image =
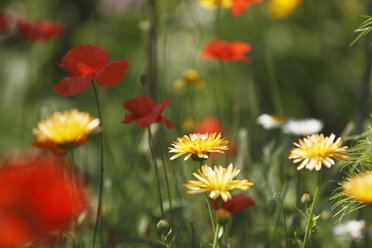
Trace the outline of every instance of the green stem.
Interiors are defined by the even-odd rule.
[[[208,207],[210,217],[211,221],[211,223],[214,233],[215,231],[215,227],[213,215],[211,206],[210,201],[207,195],[205,194],[206,199]]]
[[[162,156],[161,156],[163,164],[163,171],[165,178],[167,191],[169,203],[170,211],[171,225],[173,228],[173,210],[172,199],[170,189],[167,169],[166,165],[166,161],[165,161],[163,153],[162,152]]]
[[[305,235],[301,248],[305,248],[307,243],[310,238],[311,234],[313,218],[314,211],[319,197],[319,190],[321,179],[321,171],[319,171],[317,184],[315,192],[314,197],[311,208],[310,214],[308,219],[308,223]]]
[[[161,191],[159,174],[158,170],[158,166],[155,153],[153,139],[150,127],[148,127],[149,142],[152,155],[153,160],[153,164],[155,168],[156,180],[157,180],[158,196],[159,196],[160,206],[162,218],[165,218],[163,204],[162,195]]]
[[[218,222],[217,222],[215,230],[214,239],[212,248],[216,248],[220,247],[218,245],[218,236],[220,228],[220,226]]]
[[[95,242],[98,230],[100,218],[101,216],[102,200],[103,192],[103,180],[104,170],[103,149],[103,132],[101,131],[98,135],[98,149],[100,165],[99,187],[99,193],[97,210],[95,227],[94,230],[92,248],[96,247],[95,246]],[[99,101],[98,94],[95,84],[95,82],[92,82],[92,85],[95,97],[97,108],[98,116],[100,120],[100,124],[102,128],[102,118],[101,109]]]

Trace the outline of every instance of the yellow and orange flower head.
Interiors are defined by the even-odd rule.
[[[232,0],[199,0],[199,2],[200,6],[201,6],[208,9],[213,9],[218,7],[227,8],[231,8],[233,3],[232,4]]]
[[[220,196],[224,202],[225,202],[232,198],[230,191],[235,189],[240,190],[247,190],[254,184],[246,179],[242,180],[233,180],[239,174],[240,170],[236,168],[230,163],[227,168],[224,168],[220,165],[216,166],[215,165],[213,169],[207,165],[203,165],[199,170],[198,168],[198,173],[192,173],[197,180],[189,180],[183,185],[190,190],[186,193],[193,194],[206,193],[210,199],[216,199]]]
[[[169,159],[172,160],[184,154],[186,154],[184,161],[191,157],[195,160],[199,161],[202,160],[208,159],[209,153],[214,152],[222,153],[226,150],[228,150],[228,146],[229,142],[223,138],[221,138],[221,134],[217,134],[216,132],[212,134],[203,134],[197,133],[183,136],[182,138],[178,138],[176,142],[173,142],[172,147],[169,147],[169,153],[177,153]]]
[[[352,177],[346,181],[343,185],[343,191],[345,195],[357,201],[367,204],[372,204],[372,171],[369,171]]]
[[[34,141],[31,143],[34,147],[52,149],[57,154],[62,154],[71,148],[77,147],[85,143],[88,135],[100,131],[100,120],[91,116],[88,112],[80,112],[75,109],[69,110],[71,111],[55,112],[54,114],[43,119],[38,123],[37,127],[32,130],[34,137]]]
[[[270,0],[266,5],[266,13],[269,18],[277,20],[278,19],[283,19],[289,16],[299,7],[302,2],[302,0]]]
[[[314,134],[303,139],[299,139],[299,142],[294,144],[297,148],[293,148],[290,152],[289,159],[293,159],[295,164],[301,162],[297,169],[298,170],[305,168],[311,171],[315,168],[316,171],[319,171],[323,165],[329,168],[336,163],[334,160],[341,160],[346,161],[350,159],[347,153],[347,146],[342,146],[342,141],[340,137],[334,142],[335,136],[336,135],[332,134],[328,137],[326,137],[322,134]]]
[[[180,90],[186,88],[205,89],[205,82],[202,80],[201,80],[198,72],[194,70],[186,70],[183,75],[183,77],[179,79],[174,82],[174,87],[178,90]]]

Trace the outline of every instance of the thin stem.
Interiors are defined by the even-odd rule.
[[[170,189],[167,169],[166,164],[166,162],[164,158],[164,154],[162,153],[161,152],[162,156],[161,157],[163,165],[163,171],[165,178],[167,191],[169,203],[170,211],[171,225],[173,228],[173,210],[172,199]]]
[[[149,86],[149,94],[155,101],[157,96],[156,94],[157,92],[157,51],[156,47],[157,35],[157,13],[155,0],[148,0],[149,5],[148,10],[149,8],[149,17],[151,25],[148,34],[148,42],[147,46],[148,58],[148,66]]]
[[[92,248],[96,247],[95,246],[95,244],[96,236],[98,231],[99,223],[101,215],[102,202],[103,190],[103,181],[104,169],[103,148],[103,132],[101,131],[98,135],[98,149],[100,165],[99,187],[99,193],[97,210],[95,227],[94,230]],[[100,120],[100,124],[102,127],[102,118],[101,109],[99,101],[98,94],[95,84],[95,82],[92,82],[92,85],[95,97],[98,115],[98,116]]]
[[[277,81],[274,68],[273,61],[271,54],[267,50],[266,55],[266,61],[267,67],[270,87],[272,99],[275,109],[276,113],[279,115],[283,116],[284,114],[283,108]]]
[[[218,245],[218,236],[220,228],[220,226],[218,222],[217,222],[215,230],[216,230],[214,235],[214,239],[212,248],[216,248],[220,247]]]
[[[310,238],[311,234],[314,210],[318,200],[319,196],[319,190],[321,179],[321,171],[319,171],[317,185],[315,192],[314,197],[311,208],[310,214],[308,219],[308,223],[305,235],[301,248],[305,248],[307,243]]]
[[[163,204],[162,195],[161,191],[159,174],[158,170],[158,166],[155,153],[153,140],[151,131],[150,127],[148,127],[149,143],[152,155],[153,160],[153,164],[155,168],[156,180],[157,180],[158,196],[159,196],[160,206],[162,218],[165,218]]]
[[[211,221],[212,229],[213,227],[213,232],[215,232],[215,227],[213,215],[211,206],[210,201],[207,195],[205,194],[206,199],[208,207],[210,217]]]

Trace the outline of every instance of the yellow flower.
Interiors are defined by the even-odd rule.
[[[302,162],[297,168],[298,171],[305,167],[306,169],[311,170],[315,169],[315,170],[319,171],[323,165],[329,168],[336,163],[335,162],[334,159],[347,161],[349,158],[347,152],[347,146],[341,146],[342,142],[341,137],[334,141],[336,135],[332,134],[328,137],[326,137],[322,134],[315,134],[306,137],[302,141],[300,138],[298,143],[294,143],[295,147],[290,152],[289,159],[294,159],[294,163]]]
[[[86,139],[89,134],[100,131],[100,120],[91,116],[86,112],[80,112],[75,109],[69,110],[71,111],[55,112],[53,115],[41,120],[38,124],[37,127],[32,130],[34,136],[34,140],[31,144],[36,147],[41,148],[51,148],[56,154],[61,154],[65,153],[67,149],[79,146],[86,142]]]
[[[200,80],[198,72],[194,70],[186,70],[183,75],[183,77],[179,79],[174,82],[174,87],[178,90],[180,90],[188,87],[190,88],[203,89],[205,86],[205,82],[202,80]]]
[[[367,204],[372,204],[372,172],[370,171],[369,171],[352,177],[346,181],[343,185],[343,190],[345,195],[357,201]]]
[[[212,134],[203,134],[198,133],[194,134],[190,134],[189,136],[185,135],[181,138],[177,138],[178,141],[172,143],[173,147],[169,147],[169,153],[177,153],[169,159],[172,160],[184,154],[187,154],[183,160],[187,160],[190,156],[195,160],[207,159],[210,152],[217,152],[222,153],[226,150],[228,150],[227,146],[229,142],[227,140],[221,139],[221,134],[214,133]]]
[[[184,184],[184,186],[190,189],[187,193],[192,194],[205,193],[212,199],[216,199],[221,196],[222,200],[226,202],[227,201],[232,198],[230,191],[236,189],[243,190],[247,190],[254,184],[245,179],[243,180],[233,180],[233,178],[239,174],[240,170],[236,168],[230,163],[227,169],[222,167],[221,165],[213,167],[213,169],[207,165],[203,165],[200,170],[199,168],[197,173],[193,173],[194,177],[198,179],[198,181],[188,180],[188,184]]]
[[[270,0],[266,5],[266,12],[268,16],[272,19],[282,19],[287,17],[293,13],[299,6],[302,2],[302,0]]]
[[[232,6],[232,0],[199,0],[200,7],[201,6],[205,8],[212,9],[218,7],[227,8],[231,8]]]

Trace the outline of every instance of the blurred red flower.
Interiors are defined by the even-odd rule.
[[[256,204],[254,200],[249,196],[244,194],[238,194],[236,195],[232,195],[232,199],[231,199],[226,202],[222,201],[221,206],[221,208],[233,213],[239,212],[244,208],[248,206],[256,206]],[[212,209],[217,210],[217,200],[211,200],[211,205]]]
[[[195,125],[193,132],[194,133],[200,133],[202,134],[206,133],[211,134],[216,132],[217,134],[222,132],[222,125],[218,118],[214,117],[210,117],[203,120],[203,121]]]
[[[250,44],[238,41],[229,42],[221,40],[213,40],[204,46],[202,53],[202,58],[205,60],[209,60],[218,59],[222,61],[241,61],[245,63],[250,63],[251,61],[250,57],[246,56],[245,53],[251,51],[251,47]]]
[[[4,33],[4,32],[8,31],[9,26],[7,17],[5,15],[3,12],[0,12],[0,33]]]
[[[39,242],[50,237],[51,234],[64,231],[75,218],[87,208],[87,200],[83,188],[82,182],[73,175],[73,173],[56,158],[46,157],[27,157],[27,158],[5,163],[0,167],[0,247],[12,248],[17,247],[28,242]]]
[[[164,100],[162,104],[155,105],[154,101],[150,98],[144,96],[140,96],[131,99],[127,101],[123,104],[124,109],[129,110],[125,113],[124,120],[121,122],[126,124],[135,121],[137,126],[140,128],[144,128],[148,127],[154,123],[163,123],[169,129],[173,128],[174,124],[170,121],[162,116],[163,111],[165,106],[169,103],[169,100]]]
[[[54,39],[62,36],[64,32],[64,26],[60,24],[56,23],[43,21],[41,22],[36,22],[32,23],[22,19],[18,19],[17,22],[17,27],[23,36],[27,39],[31,41],[41,41],[46,42],[52,39]]]
[[[230,10],[231,15],[234,16],[239,16],[243,13],[245,9],[249,7],[250,5],[259,3],[263,1],[264,0],[232,0],[233,5],[232,6]]]
[[[100,86],[107,87],[113,86],[120,82],[126,74],[128,67],[128,59],[122,59],[108,63],[109,59],[109,56],[107,51],[101,48],[88,44],[84,44],[73,48],[62,58],[62,64],[59,65],[68,72],[72,76],[65,78],[56,85],[53,89],[54,91],[63,96],[69,96],[84,92],[91,84],[92,79]]]

